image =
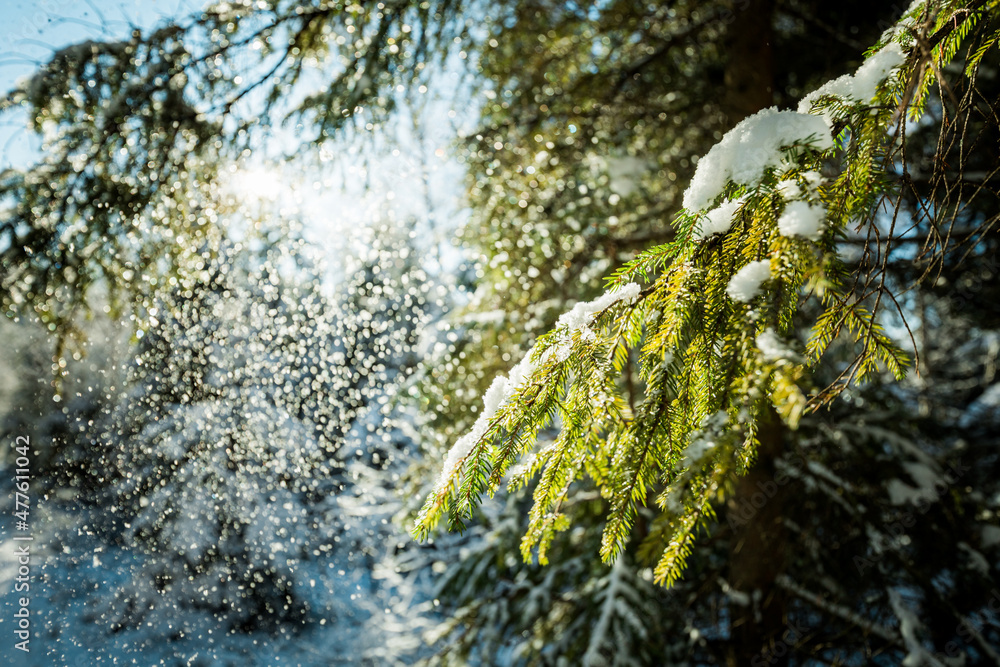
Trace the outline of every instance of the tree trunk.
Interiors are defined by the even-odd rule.
[[[731,19],[728,32],[729,56],[724,76],[725,94],[723,105],[731,126],[736,124],[744,118],[772,105],[774,88],[774,75],[772,42],[775,0],[740,0],[735,3],[736,12]]]
[[[784,592],[775,583],[785,564],[786,538],[782,520],[784,511],[783,487],[775,483],[775,461],[784,449],[785,428],[777,414],[770,409],[763,417],[759,429],[760,444],[755,464],[738,483],[727,507],[727,514],[733,530],[729,563],[729,583],[733,588],[750,596],[749,605],[729,604],[732,622],[728,660],[729,665],[749,665],[754,664],[785,665],[792,646],[782,646],[782,636],[786,629],[786,600]],[[726,90],[723,104],[731,125],[771,105],[774,97],[774,75],[772,42],[775,0],[743,0],[736,3],[737,14],[730,26],[729,57],[724,79]]]
[[[775,461],[785,447],[785,427],[772,408],[762,418],[758,433],[760,443],[756,461],[745,477],[740,479],[727,507],[727,516],[733,532],[729,560],[729,584],[735,589],[750,596],[749,605],[730,604],[732,624],[728,664],[733,665],[785,665],[793,646],[782,638],[787,628],[785,591],[776,585],[776,579],[784,569],[786,552],[786,531],[783,523],[785,487],[775,482]],[[786,639],[795,642],[790,634]]]

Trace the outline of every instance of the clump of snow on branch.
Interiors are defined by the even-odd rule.
[[[778,221],[779,232],[785,237],[798,236],[814,241],[819,239],[825,227],[826,209],[820,204],[811,204],[805,201],[793,201],[786,206],[785,210]]]
[[[770,260],[760,260],[749,263],[733,275],[727,287],[727,294],[735,301],[743,303],[749,302],[759,294],[761,286],[771,275],[771,265]]]
[[[572,333],[588,325],[597,314],[618,302],[624,300],[632,301],[641,293],[641,287],[634,283],[629,283],[612,292],[608,292],[593,301],[578,303],[571,310],[559,317],[556,328],[565,326]]]
[[[741,198],[733,200],[727,200],[706,214],[706,218],[701,224],[699,232],[695,234],[698,240],[704,240],[715,234],[724,234],[728,232],[732,225],[733,219],[744,200]]]
[[[612,624],[614,617],[628,612],[629,608],[623,599],[624,595],[630,592],[625,577],[625,559],[618,557],[608,576],[602,579],[601,583],[606,585],[606,589],[597,595],[602,601],[600,617],[590,636],[587,650],[582,659],[582,666],[587,667],[603,667],[609,664],[602,654],[602,649],[607,645],[614,645]]]
[[[723,191],[728,181],[749,186],[758,184],[766,169],[780,167],[784,148],[801,144],[809,144],[820,150],[826,150],[836,145],[829,129],[833,119],[828,113],[816,115],[809,113],[821,97],[832,96],[853,102],[867,102],[876,95],[879,85],[906,60],[900,44],[891,42],[865,61],[853,75],[848,74],[828,82],[801,100],[796,110],[779,111],[776,107],[765,109],[743,120],[731,130],[699,161],[693,178],[683,197],[683,206],[691,212],[706,210]]]
[[[798,105],[798,112],[807,113],[820,98],[827,96],[838,97],[849,102],[868,102],[876,95],[880,84],[897,68],[905,62],[905,55],[899,44],[891,42],[864,62],[853,75],[847,74],[830,81],[803,98]],[[822,117],[828,122],[833,121],[831,116],[825,113]]]
[[[784,343],[774,330],[769,328],[757,336],[756,341],[757,348],[759,349],[762,357],[765,362],[776,362],[788,359],[792,359],[796,356]]]
[[[457,440],[448,453],[443,464],[442,471],[435,486],[434,494],[439,494],[446,488],[464,460],[472,450],[476,443],[484,436],[488,429],[491,417],[487,417],[484,412],[478,418],[468,433]]]
[[[783,148],[808,143],[821,151],[835,146],[827,124],[821,117],[796,111],[780,111],[773,106],[743,120],[731,130],[699,161],[691,184],[684,194],[683,206],[690,211],[706,210],[722,192],[728,180],[745,185],[757,185],[767,168],[777,168],[782,164]]]
[[[701,461],[704,457],[716,447],[719,434],[723,432],[728,422],[728,414],[724,411],[719,411],[714,414],[706,417],[703,422],[699,431],[693,434],[688,445],[681,454],[681,468],[691,468]]]
[[[492,416],[499,407],[504,399],[508,382],[505,376],[501,375],[496,377],[485,394],[483,399],[484,403],[484,409],[483,414]]]
[[[815,191],[822,182],[823,178],[819,172],[815,171],[807,171],[802,174],[802,176],[811,190]]]
[[[1000,423],[1000,384],[994,384],[988,388],[976,400],[971,403],[959,420],[959,426],[963,428],[969,428],[977,424],[984,426]]]
[[[923,665],[930,665],[934,667],[943,667],[943,663],[937,659],[925,649],[917,635],[917,631],[922,627],[917,613],[907,605],[902,594],[896,588],[889,588],[888,594],[891,607],[899,622],[899,632],[908,654],[901,663],[904,667],[917,667]]]
[[[803,195],[803,191],[799,183],[793,179],[781,180],[775,187],[775,190],[787,201],[799,198]]]
[[[923,463],[917,462],[907,462],[902,465],[909,475],[916,483],[915,487],[908,484],[898,479],[891,479],[886,488],[890,497],[890,501],[893,505],[918,504],[934,501],[938,496],[938,487],[943,487],[947,485],[938,473]]]

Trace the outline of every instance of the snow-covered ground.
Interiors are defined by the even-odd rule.
[[[264,667],[283,665],[406,665],[422,653],[421,630],[430,622],[429,571],[406,571],[402,559],[392,556],[398,544],[407,539],[390,520],[394,504],[370,488],[338,497],[339,510],[352,517],[344,521],[349,527],[338,548],[303,566],[311,569],[297,573],[311,610],[309,621],[298,632],[284,624],[274,633],[261,632],[225,634],[211,614],[162,604],[140,627],[113,631],[108,626],[116,592],[149,585],[136,576],[147,557],[122,545],[112,545],[88,528],[94,520],[90,510],[70,500],[51,497],[38,500],[32,514],[29,606],[33,633],[28,654],[15,650],[12,623],[21,593],[14,592],[18,566],[13,535],[14,519],[4,520],[0,532],[0,633],[8,644],[3,652],[16,665],[47,667],[54,665],[166,665]],[[14,492],[8,480],[2,485],[3,517],[12,517]]]

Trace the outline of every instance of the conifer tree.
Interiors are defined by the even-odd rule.
[[[950,350],[932,337],[959,329],[991,340],[996,314],[976,303],[995,277],[995,120],[996,2],[916,1],[900,25],[879,39],[861,68],[806,98],[796,111],[760,110],[774,102],[785,108],[813,86],[808,72],[841,67],[829,53],[866,46],[828,43],[817,57],[780,50],[787,34],[844,35],[848,30],[824,30],[837,18],[878,12],[873,3],[750,2],[677,2],[670,5],[418,2],[354,4],[280,1],[219,3],[185,21],[114,44],[90,42],[63,50],[0,105],[3,115],[22,107],[50,142],[46,159],[0,178],[0,282],[6,315],[32,310],[60,335],[68,333],[95,286],[126,288],[111,303],[148,329],[150,310],[172,296],[217,298],[195,289],[219,246],[218,167],[255,146],[257,120],[287,115],[306,142],[367,134],[391,119],[399,84],[428,85],[435,65],[470,61],[482,76],[483,127],[467,142],[474,220],[466,237],[483,250],[481,287],[472,308],[486,313],[436,369],[422,398],[442,433],[472,428],[448,458],[418,527],[423,534],[448,510],[454,526],[474,518],[482,494],[507,486],[531,494],[527,509],[513,501],[478,537],[516,542],[539,563],[524,567],[473,534],[465,544],[475,557],[455,567],[445,554],[445,590],[462,611],[443,628],[451,656],[533,663],[789,662],[791,654],[832,662],[888,657],[891,661],[995,660],[996,632],[984,621],[996,516],[990,345]],[[315,392],[290,396],[268,377],[209,389],[252,397],[274,424],[323,412],[322,395],[336,396],[351,414],[310,421],[303,443],[347,425],[368,396],[372,372],[325,378],[306,360],[298,370]],[[170,451],[157,425],[137,419],[121,478],[152,485],[142,456]],[[921,313],[916,345],[940,386],[879,385],[907,369],[903,317]],[[350,325],[355,351],[397,335],[363,319]],[[184,372],[203,380],[205,350],[181,343]],[[369,265],[353,294],[363,304],[381,288]],[[231,464],[199,436],[184,441],[222,469]],[[195,558],[192,585],[205,593],[212,563]],[[510,584],[492,605],[481,592],[492,577]],[[490,624],[484,639],[452,622],[476,618]],[[317,90],[293,96],[313,83],[310,62],[327,66]],[[262,604],[277,609],[289,602],[282,586]],[[975,450],[980,469],[962,470],[964,447]],[[169,520],[147,531],[148,544],[172,530]],[[199,417],[179,392],[181,420]],[[643,645],[633,655],[614,650],[616,641]],[[610,271],[609,291],[602,295],[592,282]],[[239,625],[248,609],[221,605]],[[488,381],[520,357],[507,378]],[[153,439],[163,451],[141,451]]]
[[[647,251],[610,280],[610,292],[565,314],[509,374],[493,382],[473,429],[456,444],[417,524],[422,534],[447,510],[453,526],[463,526],[483,493],[520,486],[536,475],[528,526],[521,542],[524,557],[545,561],[558,531],[569,526],[575,479],[586,476],[610,503],[600,549],[607,561],[620,556],[647,501],[655,508],[640,548],[661,583],[675,584],[700,526],[710,533],[715,507],[749,467],[760,448],[779,446],[767,458],[763,487],[778,490],[773,478],[789,436],[798,438],[803,415],[883,369],[901,378],[906,361],[898,343],[884,333],[877,312],[893,299],[886,263],[904,216],[913,229],[940,224],[907,181],[906,120],[924,115],[933,74],[962,52],[964,79],[940,85],[973,90],[978,66],[994,44],[995,14],[981,3],[977,7],[915,5],[897,28],[885,34],[859,71],[831,82],[805,99],[794,113],[768,110],[744,121],[703,158],[685,195],[686,210],[675,221],[678,240]],[[623,399],[617,381],[629,361],[629,349],[639,354],[643,400],[633,407]],[[860,232],[879,257],[850,266],[838,257],[837,239]],[[836,341],[840,359],[849,350],[844,369],[808,401],[823,355]],[[890,590],[887,604],[899,619],[906,650],[918,660],[925,648],[907,638],[918,617]],[[809,595],[771,571],[781,590],[761,591],[757,574],[733,572],[739,587],[772,597]],[[973,237],[984,239],[996,215],[990,212],[967,217]],[[767,502],[744,517],[785,522]],[[987,143],[994,134],[989,120],[981,121],[968,135]],[[812,333],[800,348],[793,334],[803,327],[802,312],[810,313]],[[559,438],[533,446],[539,429],[555,423]],[[871,631],[851,606],[833,610]],[[738,519],[729,526],[740,543],[761,535],[741,532]],[[763,626],[754,641],[776,641],[776,628]],[[884,639],[901,647],[899,636],[880,627]],[[944,257],[952,248],[937,239],[936,250]],[[813,476],[822,477],[823,465],[812,460]],[[961,158],[963,166],[986,156]],[[730,660],[751,657],[737,650]]]

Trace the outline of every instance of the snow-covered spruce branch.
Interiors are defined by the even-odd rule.
[[[470,516],[484,493],[494,494],[515,463],[531,449],[541,428],[558,424],[559,436],[519,466],[507,483],[514,488],[538,477],[521,554],[544,563],[553,534],[568,522],[559,510],[576,478],[591,477],[610,504],[600,553],[607,562],[615,559],[627,543],[638,508],[654,493],[661,512],[642,549],[657,551],[656,581],[668,585],[679,576],[699,522],[713,518],[710,505],[731,475],[743,472],[754,457],[759,422],[773,409],[793,429],[807,407],[803,378],[835,339],[848,332],[859,350],[846,382],[863,380],[884,368],[900,378],[907,358],[876,322],[879,299],[857,297],[855,276],[838,255],[837,243],[850,227],[861,229],[874,224],[882,203],[895,195],[900,123],[922,114],[923,86],[915,72],[923,71],[929,56],[939,70],[955,52],[954,39],[945,39],[930,52],[917,47],[967,4],[943,2],[933,11],[918,1],[872,51],[856,73],[835,79],[803,99],[796,110],[766,109],[742,121],[700,160],[675,222],[676,240],[648,250],[610,277],[608,293],[565,314],[506,377],[497,378],[484,397],[484,408],[472,430],[455,444],[416,522],[415,535],[425,537],[447,510],[453,528]],[[802,355],[789,336],[804,300],[814,298],[822,308]],[[626,400],[617,382],[633,351],[637,352],[642,399]]]

